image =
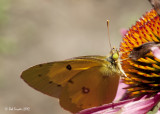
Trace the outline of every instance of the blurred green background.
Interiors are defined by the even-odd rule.
[[[22,71],[36,64],[54,61],[61,60],[77,56],[86,55],[108,55],[110,48],[108,42],[107,35],[106,20],[109,19],[110,21],[110,32],[111,42],[112,46],[116,46],[118,48],[121,40],[120,29],[123,28],[128,28],[132,26],[135,22],[139,18],[147,11],[148,11],[152,8],[147,0],[0,0],[0,114],[67,114],[68,112],[62,109],[59,104],[57,99],[50,97],[39,92],[33,89],[26,84],[20,77]],[[10,107],[21,108],[25,107],[29,107],[31,111],[6,111],[5,109]]]

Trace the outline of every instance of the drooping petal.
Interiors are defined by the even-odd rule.
[[[122,113],[120,114],[136,114],[134,113],[139,114],[144,114],[151,110],[160,100],[160,93],[157,94],[153,97],[145,99],[138,100],[133,102],[131,102],[127,104],[121,109]]]
[[[107,104],[97,107],[86,109],[84,110],[79,112],[78,114],[103,114],[105,111],[105,114],[108,114],[106,113],[111,114],[117,112],[121,109],[121,107],[130,102],[134,101],[136,98],[132,98],[134,99],[131,99],[123,101],[117,103],[113,103]]]
[[[125,114],[144,114],[151,110],[160,100],[160,93],[158,93],[154,96],[149,98],[146,96],[143,97],[139,99],[137,98],[130,99],[118,102],[119,103],[112,103],[108,104],[98,107],[87,109],[80,112],[77,114],[112,114],[116,113]]]

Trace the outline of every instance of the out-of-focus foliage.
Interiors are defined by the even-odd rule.
[[[14,43],[8,39],[2,38],[0,38],[0,54],[8,54],[12,52],[14,48]]]
[[[9,8],[9,6],[10,0],[0,0],[0,27],[1,29],[1,25],[5,24],[7,21],[7,16],[8,18],[7,12]]]
[[[10,53],[13,48],[13,43],[8,39],[3,37],[2,33],[3,35],[3,32],[2,31],[5,26],[7,23],[8,17],[8,13],[10,2],[10,0],[0,0],[0,54],[6,54]]]

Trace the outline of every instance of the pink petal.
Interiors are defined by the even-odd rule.
[[[99,113],[102,112],[100,113],[104,112],[106,113],[107,112],[105,111],[109,111],[107,113],[110,113],[114,112],[114,113],[120,110],[122,106],[130,102],[136,100],[134,99],[128,99],[130,100],[121,101],[117,103],[113,103],[107,104],[97,107],[95,107],[83,110],[78,113],[79,114],[89,114],[94,113],[94,114]]]
[[[159,109],[156,113],[156,114],[160,114],[160,107]]]
[[[120,32],[122,36],[122,37],[127,33],[127,29],[122,28],[121,30],[120,28]]]
[[[158,93],[153,97],[148,98],[146,94],[144,97],[143,97],[139,99],[140,98],[135,98],[122,101],[121,101],[117,103],[113,103],[107,104],[99,107],[89,108],[91,109],[86,109],[78,113],[79,114],[92,114],[90,113],[95,114],[110,114],[118,112],[118,113],[125,114],[142,114],[146,113],[152,109],[160,100],[160,93]]]
[[[160,100],[160,93],[157,94],[153,97],[139,100],[137,101],[131,102],[125,105],[122,109],[122,114],[136,114],[134,113],[139,114],[144,114],[151,110]]]
[[[126,89],[123,89],[129,86],[125,84],[121,81],[123,80],[121,80],[120,79],[119,84],[116,96],[114,100],[115,101],[116,101],[120,100],[125,93],[126,91]]]
[[[156,46],[152,47],[151,48],[152,52],[155,57],[159,59],[160,59],[160,48]]]

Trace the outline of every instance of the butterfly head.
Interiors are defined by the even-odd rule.
[[[119,52],[116,48],[112,48],[112,50],[110,52],[110,58],[109,56],[110,61],[114,62],[113,61],[115,62],[118,61],[119,57]]]

